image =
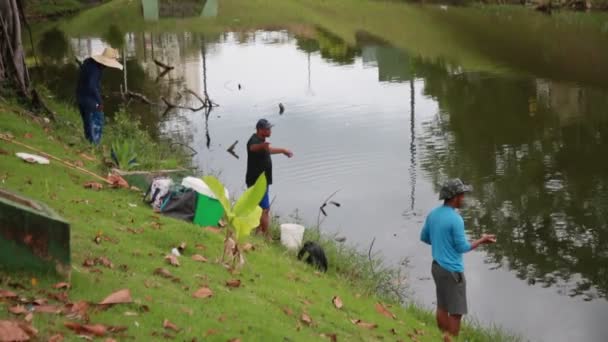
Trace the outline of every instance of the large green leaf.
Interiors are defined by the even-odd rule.
[[[237,201],[234,206],[233,211],[236,217],[246,216],[253,210],[258,207],[267,190],[267,182],[264,172],[259,177],[254,185],[245,191]]]
[[[226,216],[230,218],[233,214],[232,209],[228,200],[225,195],[225,189],[221,182],[217,178],[213,176],[206,176],[202,178],[205,183],[215,195],[221,204],[224,209]]]
[[[237,242],[243,238],[250,235],[251,231],[259,226],[262,213],[261,207],[257,206],[247,215],[241,216],[236,216],[232,218],[231,223],[235,230]]]

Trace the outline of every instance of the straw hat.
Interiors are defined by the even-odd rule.
[[[104,65],[108,67],[115,68],[122,70],[123,68],[122,64],[120,64],[117,60],[119,56],[118,52],[116,49],[110,48],[105,48],[102,54],[100,55],[92,56],[93,59],[99,63]]]

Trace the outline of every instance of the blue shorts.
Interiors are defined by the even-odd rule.
[[[260,205],[261,208],[266,210],[270,208],[269,190],[269,188],[268,186],[266,192],[259,205]]]

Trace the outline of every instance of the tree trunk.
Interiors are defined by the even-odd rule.
[[[7,88],[14,89],[22,96],[30,98],[30,80],[25,61],[24,51],[21,39],[21,26],[22,10],[16,0],[0,0],[0,85]]]

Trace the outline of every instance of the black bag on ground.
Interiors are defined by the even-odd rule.
[[[164,200],[160,210],[162,214],[171,217],[184,220],[192,223],[195,215],[198,196],[196,192],[190,189],[180,191],[173,191],[168,194]]]
[[[326,272],[328,267],[327,259],[324,251],[322,247],[318,243],[311,241],[306,241],[297,256],[300,261],[306,254],[308,255],[304,261],[315,267],[321,271]]]

